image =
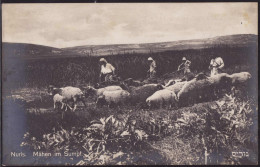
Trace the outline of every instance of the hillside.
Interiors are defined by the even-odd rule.
[[[3,42],[2,44],[3,54],[4,56],[8,56],[10,58],[20,57],[28,59],[48,58],[50,58],[55,57],[53,58],[62,57],[67,57],[80,56],[70,51],[62,49],[46,46],[32,44],[20,43],[7,43]]]
[[[111,55],[133,53],[143,53],[158,52],[176,50],[198,49],[209,48],[218,45],[227,45],[231,47],[246,46],[257,43],[257,35],[249,34],[242,34],[238,35],[221,36],[212,38],[203,39],[187,40],[176,41],[170,42],[152,43],[136,44],[125,44],[103,45],[89,45],[72,47],[64,48],[57,48],[39,45],[32,44],[18,43],[3,43],[3,55],[10,57],[21,57],[29,59],[47,58],[70,57],[79,57],[91,55],[92,56],[98,56]]]
[[[239,46],[243,46],[252,44],[257,42],[257,35],[247,34],[239,34],[241,35],[236,35],[222,36],[211,38],[204,39],[186,40],[177,41],[169,42],[156,43],[134,44],[128,44],[106,45],[94,45],[78,46],[74,47],[64,48],[64,50],[70,51],[81,54],[102,55],[122,54],[127,53],[142,53],[157,52],[175,50],[198,49],[200,49],[212,47],[216,45],[227,45],[236,47]]]

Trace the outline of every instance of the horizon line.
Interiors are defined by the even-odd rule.
[[[72,48],[74,47],[91,46],[100,46],[117,45],[130,45],[139,44],[137,45],[143,44],[147,44],[164,43],[174,42],[183,41],[188,41],[197,40],[210,39],[218,37],[230,36],[239,35],[254,35],[258,36],[258,34],[249,33],[247,34],[238,34],[222,35],[212,37],[204,38],[197,38],[181,40],[170,41],[158,42],[139,43],[119,43],[103,44],[91,44],[81,45],[65,47],[58,47],[52,46],[41,44],[34,43],[18,42],[10,42],[2,41],[2,43],[6,43],[21,44],[29,44],[43,46],[50,47],[58,49]]]

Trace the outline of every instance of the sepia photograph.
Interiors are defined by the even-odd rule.
[[[226,2],[176,3],[169,3],[2,3],[2,78],[2,144],[1,153],[3,166],[50,166],[125,165],[258,165],[258,2]]]

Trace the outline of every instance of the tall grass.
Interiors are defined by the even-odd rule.
[[[213,56],[218,56],[222,57],[225,63],[225,67],[233,67],[234,71],[227,71],[231,73],[235,71],[242,71],[239,67],[243,65],[247,68],[246,70],[256,75],[257,61],[257,45],[252,45],[245,47],[231,47],[224,45],[219,45],[214,47],[194,50],[183,50],[167,51],[155,53],[131,53],[112,55],[105,56],[108,62],[115,66],[117,75],[124,79],[127,78],[141,79],[146,77],[146,71],[148,70],[149,66],[147,58],[151,56],[156,60],[158,68],[158,76],[166,73],[175,71],[181,62],[181,58],[184,56],[192,62],[191,70],[195,72],[202,72],[200,71],[209,72],[208,68],[210,61]],[[51,84],[58,86],[63,86],[70,85],[75,86],[84,85],[90,83],[94,83],[98,81],[98,77],[100,70],[98,63],[100,57],[88,56],[84,57],[64,58],[40,59],[16,59],[10,58],[6,54],[3,59],[4,63],[3,75],[4,87],[8,88],[29,87],[45,87]]]

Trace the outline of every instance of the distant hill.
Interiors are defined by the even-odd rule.
[[[173,50],[199,49],[211,47],[218,45],[227,45],[236,47],[239,46],[243,46],[252,44],[257,42],[257,35],[249,34],[239,34],[241,35],[236,35],[222,36],[211,38],[204,39],[186,40],[177,41],[169,42],[154,43],[136,44],[127,44],[105,45],[92,45],[80,46],[64,48],[66,50],[74,52],[81,54],[102,55],[120,54],[129,53],[142,53],[157,52]]]
[[[57,48],[38,45],[31,44],[15,43],[3,43],[3,54],[11,57],[15,57],[17,56],[31,59],[36,58],[48,58],[67,57],[92,56],[100,56],[121,54],[132,53],[141,53],[158,52],[174,50],[198,49],[209,48],[218,45],[227,45],[232,47],[247,46],[253,44],[257,44],[258,35],[250,34],[241,34],[237,35],[219,36],[217,37],[204,39],[186,40],[177,41],[169,42],[151,43],[137,44],[124,44],[102,45],[89,45],[72,47],[64,48]]]
[[[2,45],[3,53],[4,57],[6,54],[10,58],[20,57],[28,59],[48,58],[66,57],[81,56],[73,52],[66,50],[52,47],[39,45],[22,43],[7,43],[3,42]]]

